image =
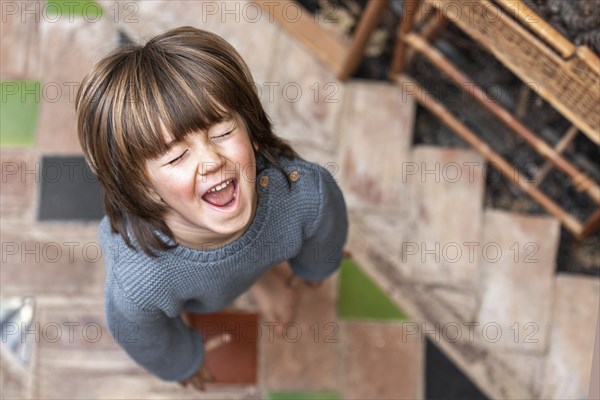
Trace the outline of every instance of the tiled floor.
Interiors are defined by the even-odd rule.
[[[70,15],[68,1],[47,2],[48,17],[60,19],[52,24],[43,18],[39,25],[16,25],[12,30],[5,28],[12,47],[3,47],[3,72],[7,53],[18,52],[23,58],[22,65],[10,64],[13,72],[2,76],[2,135],[3,174],[2,215],[11,222],[2,226],[3,240],[19,246],[4,256],[1,278],[3,305],[10,298],[29,296],[36,302],[30,329],[41,337],[26,341],[33,354],[25,375],[3,367],[2,381],[4,394],[38,398],[163,398],[198,396],[175,385],[160,382],[143,371],[112,341],[104,323],[102,304],[102,262],[95,250],[95,226],[103,214],[101,188],[85,164],[75,135],[73,100],[65,91],[55,99],[50,89],[66,90],[68,83],[79,81],[93,60],[118,44],[117,26],[107,17],[115,8],[105,8],[101,23],[87,23],[97,6],[94,2],[78,3]],[[339,272],[317,289],[302,289],[297,317],[278,337],[269,330],[269,323],[250,306],[238,312],[192,316],[193,325],[208,338],[222,329],[237,332],[238,339],[210,353],[206,362],[216,381],[208,385],[206,396],[241,398],[298,399],[395,398],[400,394],[408,398],[421,397],[423,354],[421,342],[397,344],[395,339],[408,317],[350,260],[345,260]],[[235,23],[216,24],[207,18],[206,25],[230,40],[244,55],[260,82],[294,82],[307,94],[297,103],[264,97],[265,106],[272,114],[277,129],[301,149],[304,157],[323,163],[335,161],[334,154],[339,139],[336,124],[344,93],[331,74],[291,38],[280,33],[276,25],[264,22],[252,28],[263,33],[244,37],[248,27]],[[160,11],[159,3],[141,2],[137,8],[139,21],[120,32],[136,38],[136,29],[145,29],[148,35],[159,29],[142,22]],[[172,13],[201,11],[198,2],[178,3],[170,9]],[[28,81],[33,63],[43,64],[41,81]],[[46,249],[39,258],[34,254],[21,258],[21,249]],[[45,44],[34,59],[26,53],[36,48],[30,38]],[[334,88],[337,101],[322,101]],[[397,380],[398,367],[405,378]],[[286,49],[288,57],[276,57]],[[315,83],[320,91],[315,102]],[[60,18],[68,14],[72,22]],[[69,383],[61,383],[66,375]],[[273,46],[263,46],[266,40]]]
[[[358,399],[438,398],[446,396],[485,398],[467,378],[484,384],[489,392],[515,398],[542,396],[582,397],[591,345],[588,339],[597,307],[599,287],[597,280],[555,276],[552,260],[527,265],[499,263],[483,274],[479,260],[462,263],[425,263],[416,258],[406,260],[405,243],[426,245],[431,242],[469,243],[487,238],[508,247],[515,236],[524,242],[554,231],[554,223],[482,210],[482,159],[470,151],[411,146],[416,102],[388,84],[359,81],[342,84],[302,46],[265,17],[254,23],[225,10],[235,2],[177,1],[152,0],[120,2],[101,0],[102,16],[93,13],[98,4],[87,1],[72,7],[69,1],[30,2],[30,18],[3,20],[0,65],[2,185],[0,191],[0,209],[2,242],[1,293],[3,308],[9,298],[32,298],[35,304],[31,325],[22,329],[29,345],[30,364],[23,366],[1,345],[1,398],[110,399]],[[351,251],[359,256],[343,262],[340,270],[317,289],[302,288],[297,317],[280,336],[271,333],[269,324],[245,295],[234,302],[241,315],[202,316],[242,322],[249,330],[245,341],[218,349],[208,361],[217,379],[204,394],[158,380],[136,365],[112,340],[104,324],[102,296],[104,273],[95,232],[102,210],[102,192],[84,165],[76,134],[73,89],[93,62],[125,40],[146,39],[168,28],[189,24],[219,33],[239,49],[251,68],[276,132],[289,141],[305,159],[334,167],[333,174],[343,188],[351,214]],[[505,315],[517,306],[512,298],[524,299],[515,316],[531,312],[544,323],[544,341],[532,353],[520,346],[502,347],[468,343],[440,343],[441,352],[414,329],[424,321],[429,324],[465,322]],[[474,166],[462,176],[475,173],[476,181],[437,184],[401,174],[409,163],[430,170],[441,163]],[[278,90],[287,86],[301,89],[303,96],[291,102],[292,93]],[[526,299],[532,287],[542,291],[532,303]],[[493,278],[493,290],[481,292],[481,284]]]

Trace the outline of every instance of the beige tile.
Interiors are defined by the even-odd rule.
[[[342,377],[343,399],[374,399],[418,399],[424,397],[424,345],[418,336],[410,336],[403,334],[403,325],[399,323],[381,323],[341,322],[342,354],[340,366],[340,375]]]
[[[36,378],[35,398],[68,399],[90,398],[97,399],[167,399],[171,398],[194,399],[216,398],[231,399],[257,398],[256,388],[222,388],[201,393],[191,389],[184,389],[176,383],[162,381],[139,367],[113,340],[105,325],[102,302],[88,305],[42,305],[35,322],[39,324],[39,341],[37,355],[38,360]]]
[[[414,149],[412,161],[403,165],[405,177],[411,186],[409,203],[414,205],[415,230],[403,245],[403,254],[402,261],[411,272],[412,279],[425,283],[434,283],[449,286],[472,288],[477,280],[480,248],[474,247],[480,240],[484,189],[484,161],[478,154],[468,150],[439,148],[427,146],[419,146]]]
[[[560,228],[558,221],[551,217],[527,216],[501,211],[488,210],[485,212],[483,242],[481,248],[488,246],[482,257],[482,303],[477,320],[484,326],[488,325],[488,346],[507,348],[524,352],[541,352],[545,350],[548,342],[553,296],[554,275],[556,267],[556,256],[559,244]]]
[[[0,394],[3,399],[24,399],[31,398],[31,391],[30,378],[31,374],[29,368],[24,367],[5,346],[0,346]]]
[[[45,2],[41,1],[17,2],[2,2],[2,23],[0,27],[0,67],[1,74],[0,79],[4,80],[17,79],[31,79],[40,80],[39,61],[39,24],[42,18],[42,12]]]
[[[40,165],[36,160],[34,155],[30,150],[7,149],[1,149],[2,181],[0,188],[0,213],[4,222],[8,220],[17,220],[23,222],[27,221],[32,222],[34,217],[35,199],[38,185],[41,175]]]
[[[151,38],[168,30],[182,26],[193,26],[197,28],[213,31],[222,10],[225,2],[217,1],[195,0],[101,0],[97,2],[103,7],[105,18],[119,29],[123,30],[130,38],[136,42],[144,43]]]
[[[542,398],[578,399],[587,398],[589,386],[596,327],[600,297],[600,284],[597,277],[577,276],[558,274],[556,278],[556,287],[554,302],[552,331],[548,356],[545,370]]]
[[[415,108],[415,103],[412,97],[405,94],[396,86],[383,82],[354,81],[348,83],[343,102],[343,110],[340,116],[340,129],[341,176],[343,185],[369,203],[377,205],[392,205],[404,202],[407,185],[402,175],[403,167],[409,160],[409,153],[412,143]]]
[[[76,18],[71,22],[67,19],[61,19],[55,22],[43,21],[40,25],[40,47],[41,67],[43,71],[42,90],[42,101],[40,105],[40,113],[37,132],[37,147],[46,153],[65,154],[77,154],[81,153],[77,135],[75,108],[75,97],[81,81],[93,64],[118,45],[117,32],[115,26],[104,18],[96,22],[88,22],[82,18]]]
[[[48,224],[31,227],[20,225],[2,224],[2,271],[0,278],[3,296],[64,296],[85,295],[89,298],[102,299],[104,268],[101,251],[95,234],[96,226],[76,223],[52,225]]]
[[[261,321],[262,334],[260,346],[262,354],[261,369],[265,389],[269,391],[336,391],[339,387],[337,372],[337,354],[340,338],[339,325],[335,317],[335,310],[338,272],[331,276],[318,288],[311,288],[305,287],[301,288],[297,316],[285,328],[283,334],[275,334],[270,337],[268,321]]]

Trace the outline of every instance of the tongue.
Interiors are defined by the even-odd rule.
[[[232,182],[225,188],[215,192],[210,192],[205,194],[202,198],[209,203],[213,205],[221,207],[233,200],[233,197],[235,189],[235,182]]]

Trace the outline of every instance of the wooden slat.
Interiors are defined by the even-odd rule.
[[[474,97],[478,102],[518,135],[524,139],[540,154],[550,161],[554,165],[569,176],[579,190],[585,190],[595,202],[600,204],[600,189],[590,177],[580,171],[538,136],[510,114],[507,110],[495,102],[490,100],[483,90],[450,62],[446,59],[444,55],[417,35],[410,33],[403,39],[415,49],[424,55],[438,68],[449,77],[463,90]]]
[[[566,117],[593,141],[600,145],[600,72],[594,68],[594,61],[587,51],[578,49],[573,58],[566,61],[537,39],[533,35],[489,1],[483,0],[476,2],[468,0],[424,0],[429,4],[437,8],[464,31],[495,55],[500,61]]]
[[[418,0],[406,0],[404,3],[404,10],[402,18],[397,30],[395,47],[393,53],[392,61],[390,69],[390,78],[393,79],[396,75],[401,74],[406,63],[406,43],[401,39],[411,31],[412,31],[416,17],[416,11],[419,9]],[[424,13],[422,5],[420,8]]]
[[[571,126],[559,141],[554,147],[555,151],[560,154],[564,153],[563,152],[576,136],[578,132],[578,130],[575,126]],[[536,181],[535,183],[538,187],[544,179],[552,168],[552,164],[547,160],[540,169],[536,175]]]
[[[373,31],[377,26],[384,12],[389,7],[389,0],[370,0],[360,20],[352,39],[352,43],[348,52],[347,57],[338,76],[339,80],[344,81],[348,79],[358,66],[363,56],[370,37]]]
[[[338,76],[347,57],[347,49],[350,43],[346,43],[341,39],[319,25],[308,11],[292,0],[253,0],[271,19],[275,21],[304,45],[333,71]]]
[[[569,58],[576,50],[576,46],[563,36],[542,18],[539,16],[530,8],[520,0],[494,0],[496,2],[515,17],[522,23],[535,33],[550,46],[560,53],[563,58]]]
[[[600,227],[600,209],[597,209],[587,220],[584,225],[581,233],[578,238],[580,239],[584,238],[593,233]]]

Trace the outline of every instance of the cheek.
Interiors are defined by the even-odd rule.
[[[234,158],[236,162],[240,164],[241,168],[244,169],[247,165],[255,162],[254,150],[250,141],[248,137],[241,137],[241,134],[232,147],[232,158]]]
[[[194,196],[195,182],[195,176],[192,174],[185,174],[181,173],[177,174],[173,173],[171,174],[164,174],[157,183],[157,191],[166,202],[176,203]]]

